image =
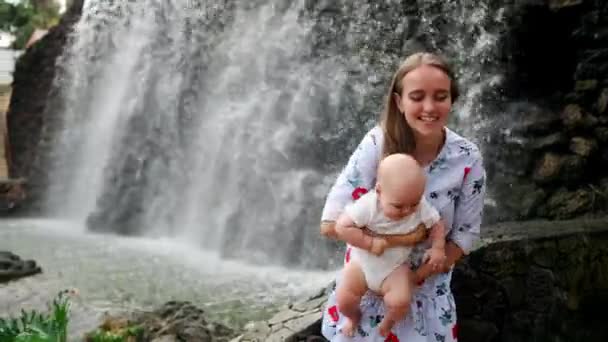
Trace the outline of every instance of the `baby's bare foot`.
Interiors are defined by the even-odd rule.
[[[350,337],[353,337],[357,328],[358,324],[358,322],[356,322],[348,318],[347,318],[345,323],[343,327],[342,326],[342,331],[343,335]]]
[[[379,334],[383,337],[388,337],[388,336],[391,332],[392,327],[393,325],[389,320],[385,319],[383,319],[379,325],[378,328]]]

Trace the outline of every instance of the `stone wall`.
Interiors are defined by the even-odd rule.
[[[452,287],[457,304],[459,340],[464,342],[575,341],[598,342],[608,340],[608,327],[603,316],[603,310],[608,304],[608,218],[556,222],[548,221],[531,221],[524,223],[505,223],[488,227],[484,231],[488,233],[483,245],[459,262],[453,273]],[[237,341],[324,341],[319,337],[321,315],[328,291],[324,289],[318,294],[304,301],[291,305],[266,322],[250,323]],[[549,226],[553,232],[547,236]]]
[[[510,235],[477,250],[457,266],[454,272],[452,285],[458,310],[460,340],[468,341],[608,341],[608,330],[601,310],[608,305],[608,219],[553,222],[549,221],[508,224],[493,228],[489,233],[498,235],[502,232],[520,232],[519,236]],[[551,236],[545,234],[550,228]]]
[[[47,35],[25,51],[16,64],[14,75],[13,90],[9,109],[7,116],[8,141],[10,150],[9,173],[13,178],[27,178],[26,194],[28,199],[24,202],[22,208],[31,211],[38,211],[40,204],[39,202],[46,187],[46,177],[48,173],[45,167],[44,159],[50,155],[51,147],[49,142],[53,127],[57,127],[59,111],[51,111],[47,109],[53,101],[53,82],[58,69],[55,64],[58,58],[62,53],[72,27],[79,19],[84,0],[74,0],[70,9],[64,15],[59,24],[51,29]]]
[[[604,215],[608,207],[608,178],[604,170],[608,165],[608,26],[608,1],[527,1],[509,21],[510,31],[502,49],[507,70],[504,94],[507,101],[493,118],[492,131],[488,135],[486,154],[491,194],[498,202],[496,208],[489,208],[487,220],[495,221],[543,217],[555,219],[566,219],[584,215]]]

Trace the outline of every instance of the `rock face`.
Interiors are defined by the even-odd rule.
[[[458,310],[460,339],[464,341],[605,341],[608,337],[608,328],[597,315],[608,302],[608,250],[606,243],[608,239],[608,219],[566,222],[557,224],[552,222],[541,224],[525,223],[516,228],[522,232],[531,232],[532,238],[520,238],[492,243],[474,252],[454,270],[452,285]],[[547,231],[549,225],[559,236],[544,236],[543,231]]]
[[[115,317],[108,317],[100,328],[100,330],[119,334],[130,328],[138,331],[136,340],[141,341],[164,342],[175,342],[179,341],[188,342],[199,342],[203,341],[214,342],[227,342],[235,335],[234,331],[224,325],[207,321],[204,316],[204,311],[200,309],[188,302],[180,302],[172,301],[165,304],[157,310],[147,313],[136,313],[131,318]]]
[[[27,179],[26,191],[27,197],[22,207],[22,211],[39,211],[40,203],[47,184],[48,169],[45,168],[46,158],[50,158],[51,150],[48,139],[53,135],[59,121],[58,111],[48,110],[54,100],[53,95],[54,91],[53,82],[57,72],[56,61],[63,51],[72,27],[79,19],[84,0],[74,0],[71,7],[62,18],[60,23],[49,31],[47,35],[27,50],[19,59],[15,67],[13,89],[9,110],[7,114],[8,142],[10,150],[9,173],[14,178],[22,177]]]
[[[6,282],[28,276],[43,272],[34,260],[22,260],[19,256],[7,251],[0,251],[0,283]]]
[[[604,1],[523,1],[518,16],[509,19],[509,39],[503,49],[510,54],[505,96],[518,101],[505,102],[494,117],[492,127],[501,127],[489,133],[485,158],[488,169],[490,193],[497,201],[497,206],[488,211],[487,222],[538,217],[565,219],[585,215],[604,215],[608,207],[606,190],[601,186],[606,182],[604,169],[608,166],[608,145],[605,140],[608,123],[608,52],[606,48],[608,40],[608,4]]]
[[[321,323],[320,318],[322,314],[323,306],[326,301],[331,286],[323,289],[317,294],[300,302],[289,305],[287,309],[279,312],[267,321],[250,323],[245,328],[245,332],[230,342],[243,342],[266,341],[270,342],[291,341],[305,341],[310,342],[326,340],[320,336]]]
[[[608,329],[601,315],[602,310],[608,303],[608,219],[564,221],[559,223],[548,221],[504,224],[488,227],[488,237],[484,245],[467,256],[456,267],[453,274],[452,287],[457,304],[459,340],[482,342],[551,341],[583,341],[598,342],[608,340]],[[320,336],[320,319],[327,293],[324,289],[320,294],[278,313],[268,321],[249,324],[242,335],[233,341],[324,341]],[[547,236],[548,226],[553,228],[553,235]]]

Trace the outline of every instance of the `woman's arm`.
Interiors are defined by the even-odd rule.
[[[363,249],[368,251],[372,251],[371,250],[375,237],[365,234],[362,229],[355,224],[355,222],[346,215],[342,214],[337,221],[335,225],[335,231],[338,239],[349,244],[349,245]]]
[[[480,237],[480,229],[484,204],[485,192],[485,171],[482,162],[481,155],[477,151],[477,157],[471,166],[468,173],[463,181],[459,199],[456,204],[454,211],[454,216],[451,230],[447,237],[447,239],[457,245],[465,255],[469,253]]]
[[[412,246],[427,239],[428,235],[428,230],[425,226],[421,224],[412,232],[407,234],[389,235],[379,235],[367,229],[359,229],[367,236],[380,238],[386,241],[387,247],[385,248],[390,248],[402,246]],[[323,236],[334,239],[338,239],[338,235],[336,231],[336,221],[322,221],[320,229]]]
[[[377,125],[367,133],[349,159],[347,164],[340,174],[327,195],[321,218],[321,234],[327,237],[336,238],[335,223],[347,204],[358,198],[373,187],[376,179],[377,167],[380,158],[383,136],[381,128]]]
[[[382,235],[381,237],[387,241],[388,248],[404,246],[406,247],[410,247],[414,245],[427,239],[428,235],[428,230],[422,223],[412,232],[407,234],[391,235]]]
[[[445,246],[446,260],[442,269],[433,271],[431,264],[424,264],[420,266],[416,272],[416,279],[420,282],[430,275],[437,273],[443,273],[449,271],[457,261],[470,252],[475,242],[479,239],[485,193],[485,171],[483,167],[481,156],[478,153],[477,157],[463,183],[460,200],[456,204],[452,229],[447,237],[447,242]]]

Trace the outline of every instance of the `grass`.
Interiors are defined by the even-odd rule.
[[[62,291],[58,295],[52,302],[48,313],[39,312],[35,310],[29,311],[22,310],[20,317],[0,318],[0,341],[5,342],[66,342],[69,317],[70,302],[66,291]]]
[[[59,293],[55,299],[50,303],[48,312],[41,312],[34,310],[30,311],[22,310],[19,317],[0,318],[0,342],[67,342],[69,320],[70,300],[70,295],[75,292],[67,290]],[[111,325],[105,325],[98,329],[86,335],[86,342],[125,342],[140,341],[143,334],[143,328],[126,324],[121,326]]]

